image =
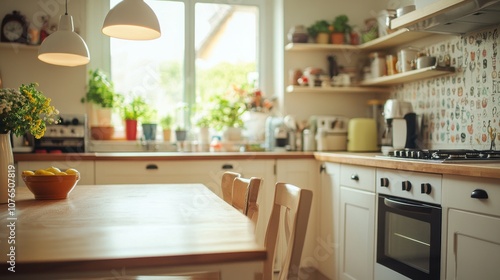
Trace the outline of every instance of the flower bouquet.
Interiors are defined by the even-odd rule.
[[[51,99],[43,95],[43,93],[36,89],[37,84],[31,83],[27,85],[21,85],[19,89],[14,89],[10,88],[4,89],[0,89],[0,134],[5,134],[9,132],[17,136],[21,136],[28,131],[37,139],[41,138],[44,134],[46,129],[46,124],[58,123],[58,111],[54,106],[50,105]]]

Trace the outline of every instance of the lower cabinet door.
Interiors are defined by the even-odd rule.
[[[375,246],[375,193],[364,191],[341,186],[340,195],[341,214],[340,221],[340,279],[350,279],[369,280],[374,278]]]
[[[493,280],[499,279],[500,275],[500,218],[453,209],[450,209],[448,213],[447,260],[446,279],[470,279]]]

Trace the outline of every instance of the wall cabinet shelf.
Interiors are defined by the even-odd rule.
[[[0,48],[5,49],[12,48],[10,49],[16,50],[20,49],[31,50],[38,50],[39,46],[40,45],[32,45],[17,43],[4,42],[0,42]]]
[[[402,45],[406,43],[430,36],[433,33],[423,32],[414,32],[406,28],[402,28],[392,33],[360,45],[349,45],[327,44],[303,43],[290,43],[285,46],[285,51],[369,51],[385,49]]]
[[[389,86],[393,86],[398,84],[436,77],[443,75],[454,73],[455,67],[444,67],[434,66],[425,68],[373,79],[365,80],[361,82],[358,86],[346,87],[328,87],[330,88],[315,87],[287,86],[286,91],[290,93],[316,92],[333,93],[351,92],[364,93],[390,93]],[[366,43],[359,45],[313,44],[315,43],[290,43],[285,46],[286,51],[308,52],[343,51],[363,52],[381,50],[385,50],[403,45],[413,41],[427,37],[432,35],[432,33],[411,31],[406,28],[401,28],[394,32],[383,37],[378,38]]]
[[[319,87],[299,86],[295,86],[291,85],[286,88],[286,92],[293,93],[389,93],[391,89],[383,87],[363,87],[359,86],[345,87]]]
[[[394,75],[386,76],[381,77],[362,81],[361,84],[363,86],[389,86],[409,82],[430,78],[437,77],[443,75],[450,74],[455,72],[455,67],[448,67],[432,66],[430,67],[408,71],[403,73],[399,73]]]

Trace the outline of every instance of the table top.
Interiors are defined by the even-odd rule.
[[[1,239],[8,237],[15,240],[15,250],[16,272],[28,271],[41,273],[57,271],[75,272],[89,270],[118,270],[123,267],[141,268],[145,267],[193,265],[222,262],[257,261],[266,260],[266,250],[256,243],[253,225],[249,219],[222,200],[202,184],[133,184],[129,185],[77,185],[66,200],[36,200],[29,190],[23,186],[16,189],[15,205],[0,205]],[[0,242],[1,276],[8,268],[9,249],[6,242]],[[10,228],[4,224],[16,226]]]

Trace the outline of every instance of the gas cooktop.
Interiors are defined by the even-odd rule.
[[[434,150],[416,149],[401,149],[389,153],[386,157],[398,159],[413,160],[448,163],[459,163],[482,162],[484,163],[489,162],[500,162],[500,151],[492,150],[459,149],[438,149]]]

